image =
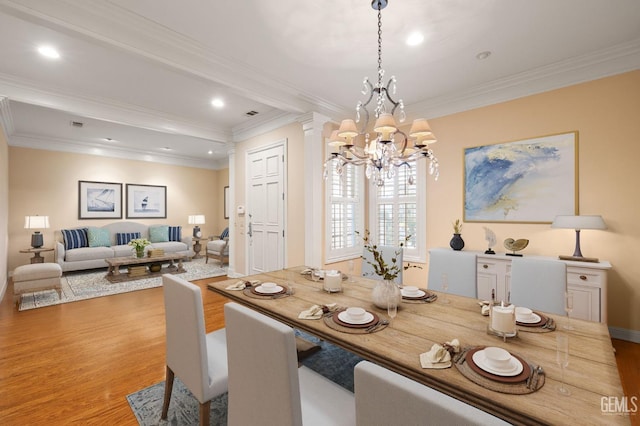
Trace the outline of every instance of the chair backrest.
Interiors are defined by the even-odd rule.
[[[530,259],[526,258],[513,258],[511,265],[510,292],[511,302],[517,306],[521,306],[561,315],[565,314],[564,306],[565,295],[567,284],[566,264],[558,260]]]
[[[356,365],[354,372],[355,384],[356,418],[358,426],[381,425],[415,425],[430,424],[469,425],[507,425],[508,423],[474,407],[375,364],[366,361],[362,361]]]
[[[429,250],[428,288],[435,291],[441,291],[443,274],[446,274],[448,281],[448,293],[469,297],[477,298],[477,257],[475,253],[439,248],[434,248]]]
[[[174,275],[166,274],[162,276],[163,286],[166,322],[166,364],[194,395],[201,402],[205,401],[205,395],[209,379],[208,362],[202,297],[200,287]]]
[[[271,424],[285,426],[302,424],[302,417],[295,337],[292,328],[271,318],[236,303],[227,303],[224,308],[227,339],[228,371],[229,376],[228,389],[228,425]]]
[[[403,251],[401,247],[383,246],[377,246],[386,264],[391,265],[393,264],[392,259],[396,258],[396,263],[400,268],[400,272],[394,281],[397,284],[402,284],[403,280]],[[383,277],[377,275],[373,267],[369,262],[375,262],[373,255],[365,248],[363,251],[363,258],[361,272],[361,276],[377,280],[383,280]]]

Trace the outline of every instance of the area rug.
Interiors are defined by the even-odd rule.
[[[158,287],[162,285],[162,277],[160,276],[118,283],[112,283],[105,279],[107,268],[98,270],[92,270],[88,272],[69,272],[64,274],[61,280],[62,288],[62,297],[60,298],[57,292],[53,290],[34,293],[23,294],[19,309],[21,311],[47,306],[128,292]],[[227,266],[220,267],[218,262],[205,263],[205,259],[198,259],[183,263],[187,272],[177,275],[189,281],[206,278],[227,275]]]
[[[127,400],[140,425],[144,426],[159,425],[197,425],[199,416],[199,403],[195,398],[184,386],[177,377],[174,383],[167,421],[160,420],[164,393],[164,382],[158,383],[127,396]],[[305,333],[296,330],[296,334],[319,345],[322,349],[306,358],[302,363],[309,368],[319,373],[352,392],[354,384],[353,377],[354,366],[363,359],[328,342],[323,341]],[[227,425],[227,393],[211,400],[210,425]]]

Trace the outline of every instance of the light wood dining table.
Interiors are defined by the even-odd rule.
[[[238,282],[238,278],[208,284],[209,289],[273,318],[339,346],[364,358],[515,424],[592,425],[630,424],[629,416],[608,414],[602,398],[614,397],[621,399],[624,395],[611,341],[606,324],[572,319],[573,331],[565,331],[562,327],[568,320],[564,317],[551,314],[557,325],[557,330],[545,333],[523,332],[505,342],[501,338],[487,333],[488,317],[482,315],[478,300],[449,294],[447,304],[442,303],[443,293],[435,292],[440,297],[432,303],[402,303],[391,326],[376,332],[364,334],[349,334],[330,328],[321,320],[303,320],[298,318],[299,313],[315,304],[322,305],[334,303],[343,307],[362,307],[377,314],[381,318],[388,319],[386,311],[375,307],[371,301],[371,293],[376,281],[355,276],[354,282],[343,281],[343,291],[339,293],[328,293],[322,290],[322,282],[314,282],[299,274],[305,267],[296,267],[284,270],[249,276],[240,279],[267,281],[290,286],[293,293],[285,297],[259,298],[248,296],[243,291],[227,290],[227,286]],[[506,394],[486,389],[464,377],[455,367],[444,369],[422,369],[419,359],[420,354],[428,351],[436,343],[441,344],[455,338],[460,341],[461,346],[498,346],[518,355],[530,363],[542,366],[545,372],[545,385],[535,392],[523,395]],[[569,366],[564,371],[564,381],[571,392],[570,397],[559,394],[561,370],[556,363],[556,337],[560,332],[569,336],[570,354]]]

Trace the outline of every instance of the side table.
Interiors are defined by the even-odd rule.
[[[195,254],[192,259],[198,259],[204,257],[200,255],[200,251],[202,250],[202,246],[201,241],[205,241],[205,245],[209,238],[207,237],[192,237],[193,244],[194,242],[193,249]]]
[[[33,253],[34,255],[30,260],[31,265],[32,264],[39,263],[44,263],[44,257],[42,257],[40,253],[47,252],[55,250],[52,248],[48,248],[42,247],[40,248],[31,248],[23,250],[20,250],[20,253]]]

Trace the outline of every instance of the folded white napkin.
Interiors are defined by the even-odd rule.
[[[447,347],[451,348],[455,354],[460,351],[460,345],[458,339],[454,339],[450,342],[446,342],[444,345],[434,344],[428,352],[420,354],[420,360],[422,368],[441,369],[448,368],[452,365],[451,360],[451,355]]]
[[[310,275],[312,273],[312,269],[308,268],[305,269],[300,272],[301,275]]]
[[[489,313],[490,309],[489,305],[483,305],[481,308],[481,314],[485,316],[489,316]]]
[[[250,281],[239,281],[234,284],[230,285],[225,288],[228,290],[244,290],[247,286],[248,282],[251,286],[255,286],[261,283],[261,281],[257,280],[252,280]]]
[[[323,312],[323,306],[319,305],[313,305],[308,309],[301,312],[298,317],[300,319],[304,319],[313,320],[322,318]],[[337,304],[333,303],[331,304],[323,305],[331,311],[335,310]]]

